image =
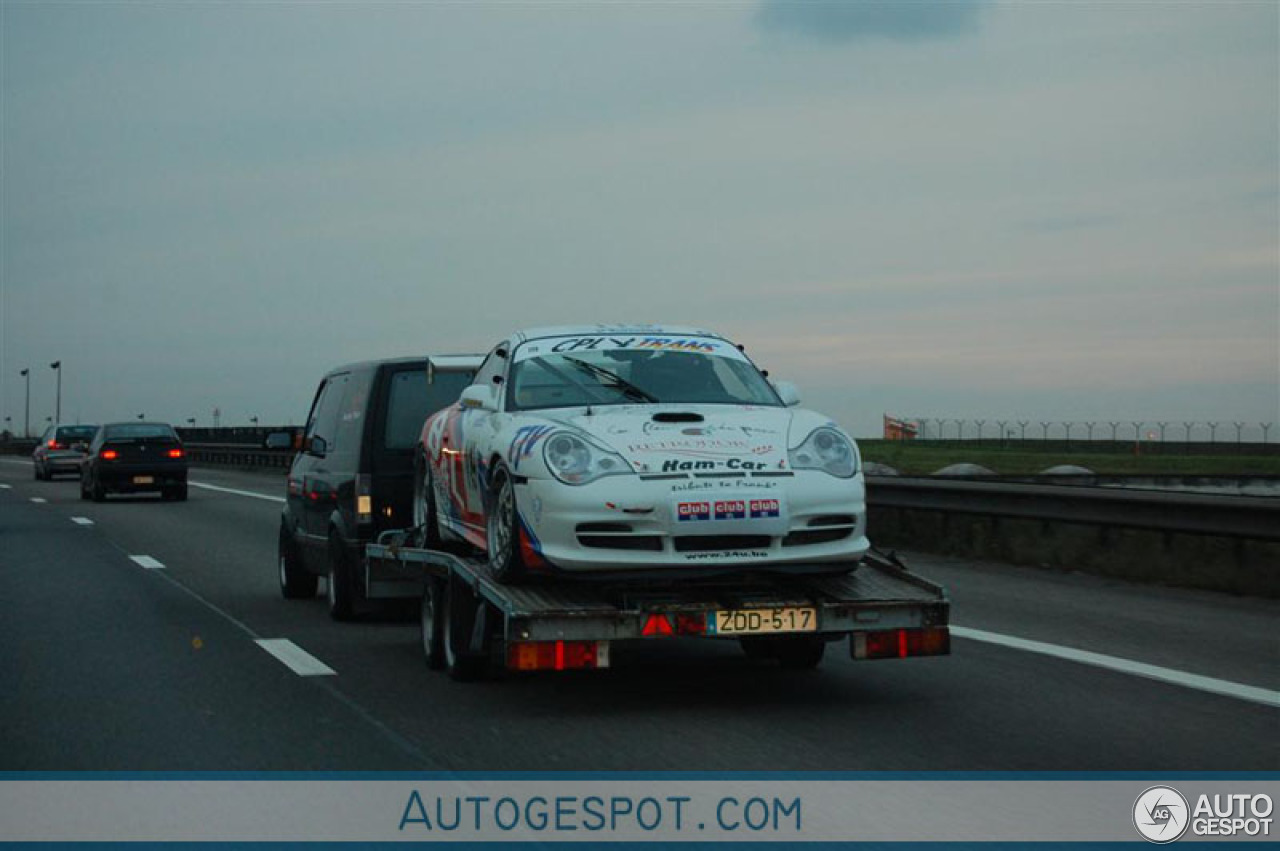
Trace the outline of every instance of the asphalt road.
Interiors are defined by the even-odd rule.
[[[1266,703],[1280,688],[1280,604],[1270,601],[1144,586],[1087,576],[907,554],[910,566],[950,588],[954,623],[974,630],[1158,666],[1187,681],[1182,685],[986,641],[956,637],[952,657],[855,664],[837,643],[816,672],[792,672],[750,664],[732,644],[667,639],[615,649],[612,671],[515,677],[461,685],[423,667],[415,624],[390,613],[347,625],[330,621],[322,599],[286,602],[279,595],[274,560],[282,476],[193,469],[191,482],[261,494],[262,498],[193,486],[188,503],[115,497],[104,504],[82,502],[74,479],[33,482],[28,464],[0,458],[0,769],[137,770],[629,769],[636,770],[1275,770],[1280,768],[1279,709]],[[255,642],[285,638],[336,673],[301,677]],[[1264,702],[1205,691],[1195,675],[1263,689]]]

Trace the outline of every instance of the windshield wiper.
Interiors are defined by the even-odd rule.
[[[589,362],[566,355],[561,355],[562,359],[567,361],[601,379],[630,397],[653,403],[659,402],[656,397],[644,390],[632,384],[611,371],[598,366]]]

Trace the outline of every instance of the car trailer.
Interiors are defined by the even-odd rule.
[[[365,547],[364,589],[368,600],[420,597],[421,640],[428,667],[446,669],[455,680],[477,679],[493,668],[521,671],[609,668],[612,642],[652,640],[676,636],[739,640],[748,657],[775,660],[789,668],[814,668],[821,662],[827,644],[848,637],[851,657],[862,660],[949,655],[949,600],[944,589],[910,571],[894,555],[870,554],[852,571],[840,574],[794,575],[756,571],[692,579],[562,578],[551,581],[531,577],[527,584],[509,585],[496,581],[484,557],[411,546],[412,530],[390,530]]]

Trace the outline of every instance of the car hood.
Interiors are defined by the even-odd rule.
[[[789,434],[799,419],[818,418],[810,412],[774,407],[722,405],[638,405],[597,407],[588,414],[581,408],[559,412],[540,412],[550,421],[577,429],[625,458],[637,473],[789,471],[788,456]]]

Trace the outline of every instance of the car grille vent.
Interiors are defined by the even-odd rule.
[[[828,515],[815,517],[808,522],[808,527],[840,526],[843,525],[851,526],[856,524],[856,517],[852,515]]]
[[[853,529],[848,527],[837,528],[823,528],[790,532],[782,541],[782,547],[788,547],[813,545],[841,540],[852,535]]]
[[[762,477],[766,478],[781,477],[790,477],[794,476],[794,473],[790,471],[766,471],[764,472],[755,472],[751,474],[754,477]]]
[[[705,479],[745,478],[747,473],[739,472],[733,472],[731,473],[693,473],[694,478]]]

